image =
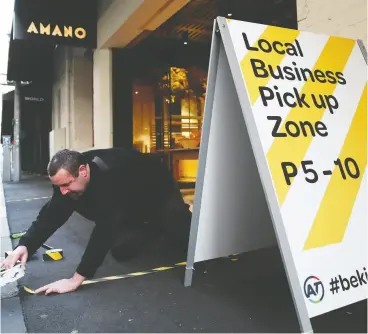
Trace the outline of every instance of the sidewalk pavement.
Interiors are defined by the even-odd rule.
[[[1,292],[1,314],[0,333],[27,333],[26,329],[23,311],[19,294],[18,282],[14,282],[0,288]],[[5,252],[13,249],[12,240],[11,242],[10,233],[4,191],[4,186],[2,178],[2,166],[3,168],[2,159],[0,161],[0,234],[1,240],[0,259],[3,260],[5,256]],[[194,194],[192,190],[186,190],[183,195],[187,203],[192,207]],[[1,158],[2,158],[2,152],[0,151]]]
[[[18,285],[16,281],[1,288],[1,322],[0,333],[26,333],[26,330],[23,313],[19,295]],[[2,177],[2,162],[0,168],[0,216],[1,250],[0,256],[2,260],[4,257],[5,251],[12,251],[12,243],[10,238],[10,234],[7,215]]]
[[[2,300],[2,332],[25,332],[22,310],[26,319],[27,329],[31,333],[48,332],[66,333],[77,332],[132,332],[208,333],[229,332],[233,333],[256,332],[300,332],[291,295],[278,249],[267,249],[238,255],[237,261],[218,259],[197,264],[193,287],[187,288],[183,287],[184,268],[178,268],[151,275],[84,286],[75,293],[49,296],[20,294],[22,303],[21,309],[18,293]],[[21,285],[34,289],[59,279],[70,277],[78,264],[92,232],[93,224],[77,214],[73,214],[69,221],[53,235],[46,243],[64,250],[64,259],[55,263],[42,261],[41,251],[29,262],[26,276],[20,280]],[[44,177],[24,176],[21,183],[5,183],[7,212],[4,208],[4,194],[1,186],[1,216],[7,213],[11,232],[22,231],[29,227],[32,220],[51,194],[50,183]],[[108,253],[95,278],[137,272],[170,265],[185,260],[184,254],[171,241],[158,238],[149,243],[139,256],[123,263],[118,263]],[[365,300],[311,320],[315,332],[326,332],[355,333],[367,332],[367,307]],[[193,191],[183,191],[184,199],[190,203],[193,199]],[[9,236],[8,224],[1,223],[7,229],[2,235]]]

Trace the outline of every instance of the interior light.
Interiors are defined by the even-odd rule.
[[[231,17],[232,15],[232,13],[228,13],[227,16]]]
[[[138,91],[136,91],[135,93],[137,96],[138,92]]]
[[[181,37],[184,45],[187,45],[189,40],[189,35],[188,31],[185,31],[183,32]]]

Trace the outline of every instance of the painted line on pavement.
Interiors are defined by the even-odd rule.
[[[27,201],[26,202],[35,200],[48,199],[49,199],[53,196],[47,196],[45,197],[41,197],[29,198],[23,199],[11,200],[7,200],[6,203],[19,202]]]

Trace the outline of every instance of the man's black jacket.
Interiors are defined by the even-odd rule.
[[[58,187],[54,186],[53,196],[48,203],[43,206],[36,219],[26,233],[18,243],[27,247],[30,256],[59,228],[64,224],[75,211],[96,224],[80,263],[76,271],[81,275],[87,277],[92,277],[114,242],[114,238],[118,236],[125,224],[130,223],[132,219],[146,219],[152,217],[174,187],[174,182],[165,167],[151,157],[133,150],[117,149],[101,149],[82,153],[87,159],[91,172],[90,181],[84,194],[77,200],[73,200],[67,196],[63,196]],[[105,164],[107,169],[99,167],[93,160],[97,155]]]

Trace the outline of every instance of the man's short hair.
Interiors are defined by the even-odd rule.
[[[83,154],[79,152],[72,150],[64,149],[59,151],[53,156],[48,165],[47,170],[50,177],[55,176],[60,169],[64,169],[70,173],[74,177],[79,177],[79,167],[82,165],[86,165],[87,161]]]

